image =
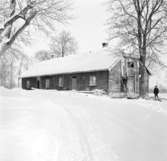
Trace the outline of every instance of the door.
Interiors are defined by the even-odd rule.
[[[40,88],[40,79],[41,81],[40,77],[37,77],[37,86],[36,86],[39,90]]]
[[[72,77],[72,90],[77,90],[77,79],[74,75],[74,77]]]
[[[128,77],[127,86],[127,90],[129,91],[127,91],[129,96],[133,96],[135,93],[135,77],[131,76],[132,77]]]
[[[37,87],[39,90],[40,86],[40,82],[41,81],[37,80]]]

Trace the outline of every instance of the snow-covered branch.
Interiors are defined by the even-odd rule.
[[[48,21],[47,25],[51,25],[50,26],[56,22],[63,22],[69,18],[68,15],[67,11],[70,7],[69,2],[68,4],[66,0],[50,0],[46,1],[42,0],[35,0],[23,1],[18,4],[16,0],[12,0],[7,4],[10,6],[8,11],[6,7],[4,10],[9,13],[4,16],[9,15],[5,22],[3,24],[1,29],[0,27],[0,57],[4,54],[7,49],[10,48],[13,43],[14,43],[18,36],[20,36],[23,32],[30,24],[34,25],[35,23],[33,22],[37,22],[42,24],[40,25],[44,25],[43,28],[46,28],[46,20]],[[21,20],[24,22],[20,25],[15,25]],[[5,0],[3,0],[4,4],[6,4]],[[2,8],[3,10],[2,6],[0,4],[0,9]]]

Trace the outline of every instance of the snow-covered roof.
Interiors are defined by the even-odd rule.
[[[56,58],[38,63],[30,67],[29,70],[25,71],[22,75],[21,77],[29,77],[47,75],[61,74],[74,73],[89,72],[94,71],[98,71],[107,70],[113,67],[113,66],[121,59],[116,56],[110,51],[106,49],[105,49],[98,51],[98,52],[72,55],[61,58]]]

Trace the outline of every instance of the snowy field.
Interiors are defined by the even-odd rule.
[[[25,91],[17,89],[11,90],[12,91],[0,88],[0,161],[167,161],[167,102],[164,94],[162,102],[150,100],[143,100],[111,99],[106,96],[97,96],[72,92],[45,91],[41,90]]]

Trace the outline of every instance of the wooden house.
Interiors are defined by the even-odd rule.
[[[31,67],[30,69],[23,73],[21,77],[22,81],[22,88],[25,89],[35,88],[44,89],[70,90],[87,91],[91,91],[95,89],[103,90],[108,94],[115,96],[119,96],[130,95],[137,96],[139,93],[139,81],[140,77],[139,72],[139,63],[138,59],[134,59],[114,56],[109,50],[105,49],[95,53],[90,53],[67,56],[62,58],[57,58],[38,63]],[[149,86],[149,73],[146,69],[146,73],[147,91]]]

